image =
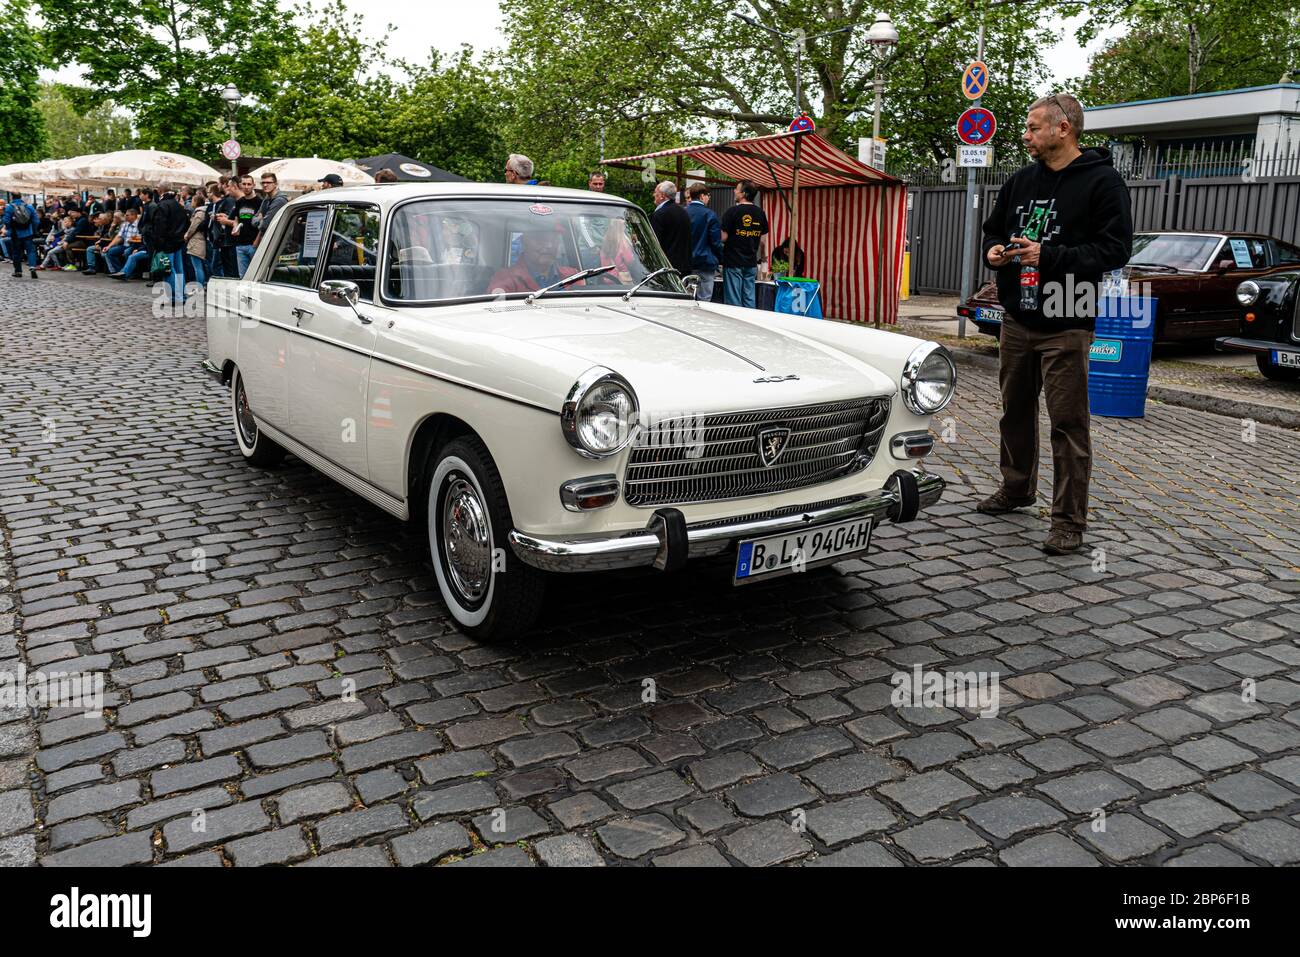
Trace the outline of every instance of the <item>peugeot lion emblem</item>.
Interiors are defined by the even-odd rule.
[[[758,452],[764,467],[770,467],[775,464],[784,452],[791,434],[790,428],[771,426],[762,428],[757,433]]]

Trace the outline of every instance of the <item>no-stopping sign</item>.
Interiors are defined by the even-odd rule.
[[[996,120],[992,112],[982,107],[972,107],[961,114],[957,123],[957,133],[960,140],[969,145],[983,145],[992,140],[997,128]]]

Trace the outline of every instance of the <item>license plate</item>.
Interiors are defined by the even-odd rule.
[[[976,322],[1002,323],[1003,319],[1003,310],[987,307],[979,307],[976,311]]]
[[[866,518],[849,520],[824,526],[805,528],[786,533],[742,541],[739,545],[735,573],[735,583],[740,584],[765,576],[774,576],[802,570],[862,553],[869,549],[873,520]]]
[[[1277,350],[1272,350],[1271,354],[1272,364],[1283,368],[1300,369],[1300,353]]]

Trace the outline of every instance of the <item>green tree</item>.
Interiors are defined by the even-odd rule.
[[[389,112],[385,151],[399,152],[474,180],[486,181],[498,178],[508,151],[503,137],[510,117],[506,104],[507,95],[498,73],[489,64],[475,62],[472,49],[466,47],[449,59],[432,50],[428,65],[410,68],[410,81],[397,92]]]
[[[38,36],[28,23],[28,5],[26,0],[5,0],[0,7],[0,41],[3,45],[3,54],[0,58],[0,145],[0,164],[34,161],[42,158],[46,148],[45,132],[41,114],[37,106],[39,91],[37,75],[46,62]]]
[[[524,93],[536,126],[565,129],[597,119],[613,122],[665,121],[689,134],[755,135],[786,127],[794,113],[796,66],[800,80],[800,107],[816,119],[823,136],[852,151],[854,137],[870,130],[877,68],[886,78],[881,134],[891,141],[892,156],[937,159],[953,153],[955,118],[966,104],[958,87],[962,68],[975,54],[974,36],[982,7],[988,20],[986,58],[996,78],[988,100],[993,109],[1019,113],[1046,75],[1042,52],[1054,39],[1054,11],[1072,4],[1051,0],[901,0],[889,8],[901,37],[893,51],[879,52],[866,40],[876,6],[864,0],[751,0],[739,9],[777,30],[809,36],[846,27],[847,31],[806,42],[803,57],[795,58],[795,43],[739,21],[710,0],[503,0],[512,90]]]
[[[46,39],[51,55],[60,62],[72,61],[84,67],[85,81],[98,101],[111,101],[130,111],[143,146],[177,151],[198,157],[212,157],[224,136],[224,107],[219,93],[230,82],[255,101],[269,96],[272,71],[278,61],[298,45],[297,35],[290,27],[290,16],[272,0],[35,0],[46,26]]]
[[[387,35],[371,43],[362,38],[362,17],[349,12],[342,0],[331,0],[319,10],[303,5],[295,8],[301,40],[283,55],[269,76],[270,94],[264,98],[260,108],[249,112],[241,125],[249,147],[245,152],[271,156],[320,156],[335,159],[354,158],[377,152],[384,142],[388,113],[397,90],[394,81],[386,71],[391,65],[386,56]]]
[[[1094,30],[1103,23],[1123,24],[1128,31],[1090,58],[1088,73],[1080,81],[1081,96],[1093,104],[1184,95],[1274,83],[1300,64],[1300,2],[1288,0],[1276,5],[1261,5],[1240,0],[1140,0],[1136,2],[1114,2],[1094,9]]]
[[[48,145],[47,153],[52,157],[61,158],[93,153],[105,153],[133,147],[134,137],[129,120],[115,111],[114,105],[106,100],[83,111],[77,105],[86,100],[85,91],[52,83],[41,83],[38,105],[45,126]]]

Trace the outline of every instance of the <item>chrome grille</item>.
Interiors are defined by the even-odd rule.
[[[865,468],[876,455],[892,406],[892,396],[857,399],[796,408],[762,410],[665,419],[641,431],[631,451],[624,481],[625,500],[638,507],[705,502],[784,492],[829,481]],[[772,426],[791,430],[782,453],[770,467],[763,464],[758,448],[758,432]]]

